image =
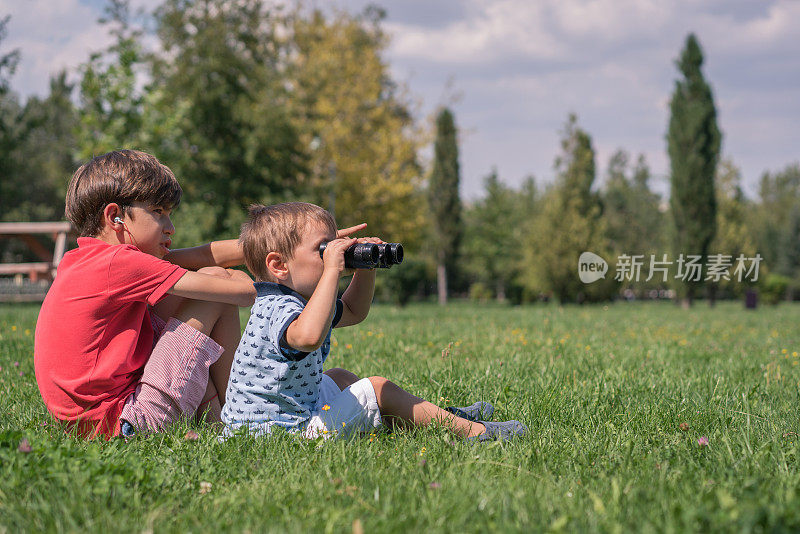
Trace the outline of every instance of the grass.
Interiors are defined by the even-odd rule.
[[[85,442],[66,435],[46,414],[33,377],[33,336],[38,306],[0,305],[0,531],[289,531],[431,531],[797,531],[800,527],[800,476],[798,472],[800,377],[800,307],[787,305],[748,312],[732,302],[685,311],[668,304],[619,304],[591,307],[504,307],[492,305],[412,306],[405,309],[376,306],[364,325],[336,331],[329,365],[345,367],[363,376],[382,375],[435,402],[459,405],[481,399],[495,403],[498,419],[516,418],[530,426],[530,436],[514,442],[474,446],[458,441],[440,427],[320,444],[282,436],[271,439],[241,438],[218,444],[209,428],[198,428],[200,441],[184,440],[187,427],[133,441]],[[33,452],[17,450],[24,437]]]

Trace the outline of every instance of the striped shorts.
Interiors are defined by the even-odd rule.
[[[174,318],[165,323],[157,314],[151,313],[155,336],[153,350],[149,359],[145,365],[140,383],[127,400],[120,415],[121,424],[128,422],[138,432],[159,431],[183,417],[193,417],[203,398],[209,381],[209,367],[218,360],[223,351],[222,347],[205,334]]]

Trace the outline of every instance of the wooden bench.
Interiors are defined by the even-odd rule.
[[[0,263],[0,275],[27,275],[30,282],[51,281],[55,277],[56,269],[66,250],[68,236],[74,233],[71,224],[67,222],[15,222],[11,223],[0,223],[0,239],[7,239],[14,238],[22,240],[40,261],[20,263]],[[0,300],[41,300],[46,292],[46,286],[41,290],[33,294],[7,295],[0,293]],[[35,237],[37,235],[50,235],[55,244],[52,252]]]

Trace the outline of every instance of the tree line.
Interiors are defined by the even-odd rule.
[[[62,71],[51,78],[48,96],[20,99],[11,88],[14,72],[25,51],[6,50],[2,43],[12,19],[0,17],[0,221],[62,220],[64,195],[69,176],[83,160],[116,148],[134,148],[153,153],[174,170],[185,192],[175,216],[177,247],[237,235],[249,204],[305,199],[332,210],[342,226],[368,221],[371,233],[390,241],[403,241],[408,259],[381,279],[380,295],[403,302],[416,296],[457,294],[519,302],[550,298],[564,302],[608,299],[627,291],[640,296],[671,287],[688,299],[710,293],[717,297],[738,295],[748,286],[734,282],[670,284],[614,279],[614,259],[621,254],[648,255],[683,249],[706,257],[716,251],[764,256],[760,289],[783,296],[800,280],[800,168],[795,164],[762,177],[758,200],[744,197],[740,172],[729,158],[719,163],[719,139],[711,90],[699,71],[703,53],[691,35],[681,56],[668,135],[672,182],[670,199],[653,192],[648,162],[621,149],[613,155],[599,183],[592,137],[571,113],[561,133],[561,150],[555,159],[556,180],[542,188],[532,176],[515,189],[493,172],[486,176],[482,198],[463,204],[459,197],[458,132],[452,109],[439,109],[433,132],[415,117],[417,109],[407,89],[392,79],[384,55],[389,40],[381,27],[385,14],[373,6],[359,13],[312,9],[300,3],[283,8],[260,0],[166,0],[146,18],[131,11],[126,0],[111,0],[102,22],[114,41],[107,49],[91,54],[72,77]],[[590,250],[611,261],[607,277],[588,285],[577,279],[577,257]],[[2,261],[21,260],[26,250],[3,241]],[[419,153],[433,140],[433,161],[425,163]]]

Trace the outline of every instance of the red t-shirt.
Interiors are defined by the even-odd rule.
[[[148,304],[155,305],[187,271],[181,267],[142,252],[132,245],[110,245],[95,238],[78,238],[78,248],[66,253],[58,267],[56,277],[42,305],[36,326],[34,356],[35,372],[40,392],[49,411],[58,419],[78,425],[81,433],[91,438],[101,434],[109,437],[119,434],[119,416],[126,400],[136,387],[153,348],[154,336]]]

